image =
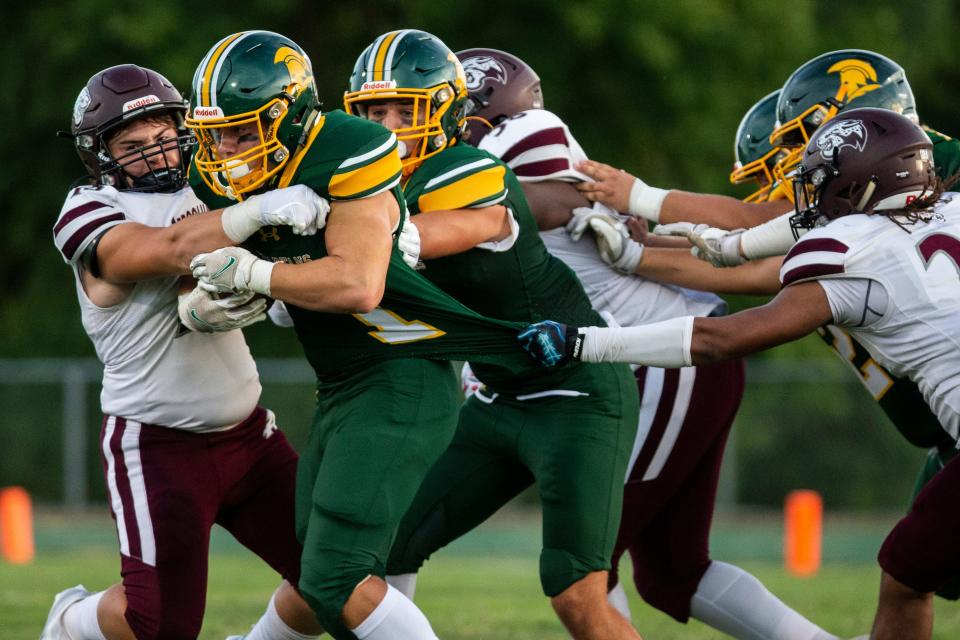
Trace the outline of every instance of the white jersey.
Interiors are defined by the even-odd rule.
[[[945,430],[956,440],[960,434],[960,194],[946,194],[945,201],[936,206],[932,221],[908,226],[909,233],[883,215],[851,215],[840,218],[805,235],[786,256],[781,271],[783,286],[808,280],[857,279],[876,283],[883,288],[885,295],[863,295],[862,311],[856,315],[835,310],[849,308],[849,301],[830,298],[847,295],[856,288],[824,286],[837,324],[847,330],[870,354],[875,361],[898,377],[908,377],[914,382]]]
[[[114,307],[97,307],[85,294],[79,274],[81,258],[94,240],[111,227],[131,221],[154,227],[168,226],[182,218],[208,210],[189,187],[172,194],[120,192],[111,187],[82,187],[71,190],[54,227],[54,241],[66,262],[73,267],[83,324],[104,367],[101,403],[103,413],[144,423],[200,432],[226,429],[246,418],[256,406],[261,390],[257,369],[240,330],[211,334],[192,333],[181,328],[177,312],[179,277],[159,278],[137,282],[128,297]]]
[[[565,262],[578,276],[595,309],[610,313],[618,324],[625,326],[644,324],[687,315],[704,316],[724,309],[725,303],[716,295],[663,284],[634,275],[623,275],[613,270],[602,261],[595,243],[584,237],[575,243],[563,227],[540,233],[549,252]],[[481,140],[479,147],[501,158],[515,173],[521,181],[535,182],[553,180],[572,182],[586,181],[590,179],[575,169],[577,163],[588,158],[560,117],[546,110],[534,109],[516,114],[496,127]],[[594,208],[617,218],[618,213],[595,202]]]

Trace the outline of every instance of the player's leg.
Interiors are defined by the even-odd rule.
[[[245,636],[246,640],[299,640],[318,636],[322,630],[312,610],[293,586],[299,582],[301,549],[294,530],[294,504],[297,456],[282,432],[277,429],[273,414],[259,409],[251,419],[231,430],[212,437],[213,450],[225,490],[217,521],[239,541],[279,573],[284,580],[269,600],[265,613]]]
[[[504,411],[499,403],[486,403],[474,397],[467,400],[461,409],[457,430],[451,443],[427,474],[410,508],[400,523],[387,563],[387,582],[409,598],[413,599],[416,583],[416,574],[426,559],[449,543],[477,526],[534,481],[530,471],[520,463],[513,448],[517,436],[513,422],[501,420]]]
[[[428,470],[449,443],[457,423],[458,385],[449,364],[423,360],[390,361],[343,381],[319,385],[318,414],[311,450],[305,453],[306,467],[316,475],[308,486],[298,486],[298,519],[306,523],[299,589],[314,610],[322,626],[336,638],[434,638],[430,625],[413,603],[394,590],[390,590],[381,578],[394,532]],[[301,507],[309,509],[306,518],[300,518]]]
[[[65,631],[75,638],[98,637],[90,634],[93,618],[106,638],[166,639],[195,638],[199,632],[205,603],[208,543],[219,495],[209,488],[217,486],[202,436],[110,417],[105,420],[101,436],[101,449],[111,507],[116,522],[121,551],[122,585],[79,600],[64,611],[61,619]]]
[[[957,449],[951,444],[946,444],[938,448],[931,448],[926,455],[923,465],[917,477],[910,503],[913,504],[922,489],[936,474],[940,472],[949,461],[957,455]],[[952,601],[960,600],[960,576],[955,576],[935,591],[937,596]]]
[[[907,515],[895,526],[882,545],[878,558],[885,575],[882,581],[878,609],[873,628],[873,637],[878,639],[897,638],[930,638],[933,618],[932,594],[960,572],[960,553],[957,549],[956,540],[960,539],[960,514],[956,508],[956,497],[960,491],[960,457],[954,457],[920,492]]]
[[[541,553],[540,570],[543,589],[561,620],[574,638],[638,638],[637,631],[606,601],[607,576],[620,518],[624,476],[637,423],[638,408],[636,390],[628,367],[615,367],[604,370],[595,369],[566,381],[571,388],[592,393],[585,397],[551,397],[512,403],[512,409],[525,421],[519,447],[520,454],[537,479],[543,511],[543,549]]]

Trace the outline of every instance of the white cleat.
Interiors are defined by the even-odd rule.
[[[68,607],[92,594],[81,585],[78,585],[56,594],[39,640],[72,640],[62,626],[62,617]]]

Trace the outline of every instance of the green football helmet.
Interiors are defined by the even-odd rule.
[[[345,93],[344,104],[346,112],[367,118],[367,107],[374,103],[411,101],[412,106],[412,124],[394,131],[401,146],[404,174],[408,175],[424,160],[456,142],[464,132],[467,101],[466,78],[458,57],[438,38],[420,30],[399,30],[380,35],[357,59],[350,80],[350,90]]]
[[[885,56],[867,50],[845,49],[822,54],[802,65],[788,78],[781,91],[777,106],[777,124],[770,138],[772,145],[789,148],[790,152],[775,166],[774,179],[783,181],[796,167],[804,150],[816,129],[842,111],[855,108],[872,107],[891,110],[918,122],[915,99],[902,67]]]
[[[320,112],[318,99],[310,60],[301,47],[284,36],[266,31],[247,31],[233,34],[219,41],[206,55],[195,72],[187,124],[196,133],[198,147],[193,160],[200,176],[215,193],[239,200],[246,194],[262,188],[278,175],[304,140]],[[219,151],[225,130],[238,128],[250,135],[255,131],[259,137],[257,145],[230,156]]]
[[[776,105],[780,93],[779,89],[764,97],[752,106],[746,113],[738,126],[735,142],[735,159],[734,168],[730,175],[730,183],[740,184],[752,181],[756,182],[760,188],[745,198],[745,202],[761,202],[782,197],[774,179],[773,170],[778,160],[786,153],[779,147],[774,147],[769,140],[776,121]]]

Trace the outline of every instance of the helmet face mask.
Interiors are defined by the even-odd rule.
[[[809,228],[852,213],[902,212],[914,202],[922,202],[936,192],[938,182],[934,168],[932,144],[921,128],[909,118],[889,110],[874,108],[852,109],[817,131],[802,152],[802,159],[793,177],[796,214],[790,219],[794,230]]]
[[[293,154],[305,140],[309,128],[319,113],[319,106],[310,60],[298,45],[282,35],[265,31],[251,31],[232,34],[214,45],[195,72],[190,113],[186,123],[197,134],[198,146],[193,162],[206,185],[217,194],[241,201],[244,195],[263,188],[280,174]],[[228,146],[223,143],[228,139],[242,141]]]
[[[745,198],[744,202],[764,202],[773,197],[778,198],[783,196],[777,186],[773,171],[775,167],[785,154],[787,150],[772,145],[769,140],[776,118],[776,103],[780,92],[777,90],[762,98],[747,111],[739,124],[735,141],[735,159],[734,168],[729,177],[731,183],[736,184],[755,182],[760,188]]]
[[[356,61],[350,80],[350,90],[344,93],[344,108],[348,113],[369,119],[371,107],[385,103],[402,103],[410,106],[413,115],[410,123],[393,130],[401,146],[402,165],[407,176],[427,158],[438,153],[459,139],[464,130],[467,107],[467,92],[464,70],[454,53],[436,37],[423,31],[401,30],[383,34],[364,50]]]
[[[195,140],[183,123],[187,104],[173,85],[157,72],[135,65],[127,64],[108,68],[92,76],[75,101],[71,130],[77,151],[90,176],[97,184],[111,186],[123,191],[156,192],[173,192],[182,188],[186,180],[186,168]],[[130,128],[144,122],[156,124],[155,129],[169,125],[175,134],[114,154],[110,143]]]

